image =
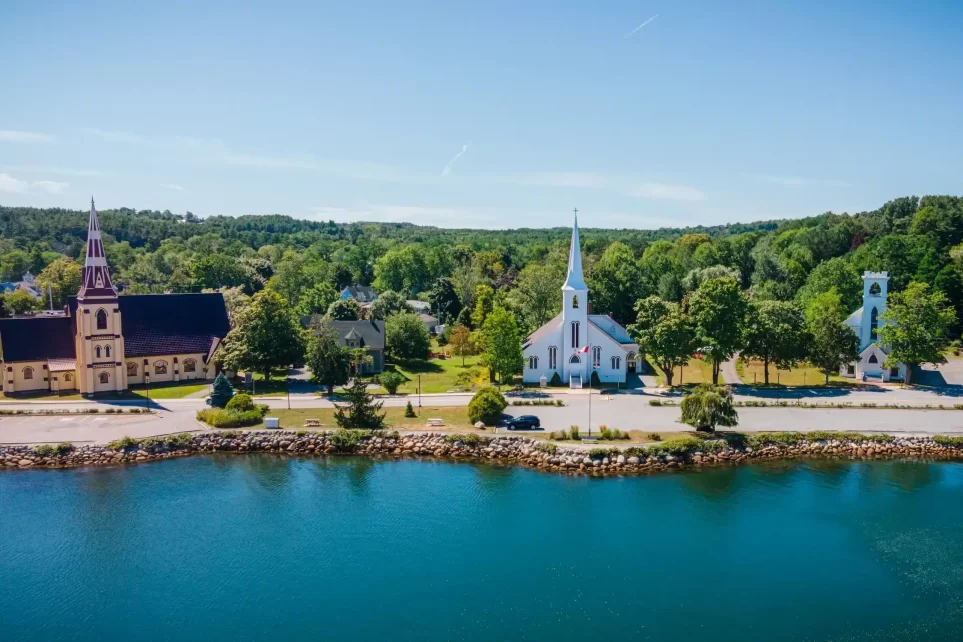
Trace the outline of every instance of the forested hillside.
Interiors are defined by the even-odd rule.
[[[127,292],[181,292],[234,286],[239,297],[271,286],[299,313],[325,312],[339,289],[348,284],[372,284],[380,291],[391,290],[433,301],[437,313],[450,319],[466,309],[461,320],[468,325],[479,307],[476,325],[490,309],[500,306],[515,312],[524,329],[532,329],[558,312],[570,228],[493,231],[423,227],[406,224],[343,224],[298,220],[278,215],[200,218],[163,212],[120,209],[100,212],[106,251],[118,286]],[[828,213],[803,219],[653,231],[585,229],[582,233],[584,260],[595,312],[610,313],[622,323],[633,323],[635,301],[653,294],[670,301],[680,301],[708,277],[731,273],[755,300],[797,300],[803,307],[815,296],[835,286],[848,310],[859,306],[862,270],[886,270],[891,274],[890,291],[901,291],[912,281],[922,281],[943,292],[960,316],[963,300],[963,198],[948,196],[896,198],[875,211],[852,215]],[[77,287],[88,218],[88,211],[0,207],[0,280],[19,280],[28,269],[53,287],[57,305]]]

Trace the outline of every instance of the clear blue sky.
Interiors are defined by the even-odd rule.
[[[721,223],[875,208],[891,198],[908,194],[963,193],[963,3],[946,1],[645,1],[327,2],[276,0],[249,7],[237,2],[57,2],[4,0],[0,13],[0,204],[84,208],[93,193],[101,207],[129,206],[208,215],[277,213],[334,220],[392,220],[455,227],[541,227],[567,224],[576,205],[586,227],[635,227]]]

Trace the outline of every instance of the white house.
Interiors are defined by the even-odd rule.
[[[557,373],[562,383],[575,387],[587,385],[593,371],[597,373],[599,381],[606,383],[625,383],[627,373],[636,371],[638,348],[623,327],[607,315],[590,315],[588,288],[583,278],[577,219],[576,215],[572,234],[567,279],[562,287],[563,308],[560,314],[528,336],[523,346],[523,381],[527,383],[540,383],[543,377],[549,384]]]
[[[901,363],[891,367],[883,367],[890,350],[878,341],[877,330],[882,322],[880,318],[886,309],[887,299],[888,273],[865,271],[863,277],[864,286],[863,297],[863,306],[851,314],[845,322],[859,336],[859,361],[841,365],[840,375],[859,379],[874,378],[884,381],[905,380],[906,366]]]

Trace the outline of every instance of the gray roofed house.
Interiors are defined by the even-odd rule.
[[[384,320],[362,320],[356,321],[344,320],[326,321],[337,333],[340,345],[351,349],[360,348],[365,348],[372,357],[372,363],[362,366],[362,374],[376,374],[384,371],[385,325]],[[321,314],[301,317],[301,326],[307,328],[325,319]]]

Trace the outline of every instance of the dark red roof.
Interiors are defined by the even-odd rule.
[[[64,316],[59,317],[34,317],[10,319],[0,319],[0,340],[2,344],[3,360],[11,362],[24,361],[45,361],[50,358],[67,359],[75,359],[75,319]]]

